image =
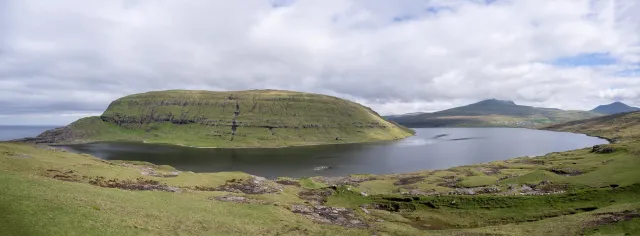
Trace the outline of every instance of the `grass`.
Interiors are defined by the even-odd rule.
[[[372,110],[359,104],[339,98],[316,94],[273,90],[260,90],[223,92],[172,90],[131,95],[114,101],[100,117],[91,117],[82,119],[70,125],[72,136],[64,138],[63,143],[77,143],[101,141],[133,141],[203,147],[276,147],[305,145],[349,143],[400,139],[412,135],[414,131],[385,120]],[[234,120],[237,124],[235,135],[232,129]]]
[[[594,153],[587,149],[466,166],[440,170],[388,175],[355,175],[350,178],[368,179],[355,185],[330,187],[319,178],[279,178],[293,184],[282,185],[282,192],[255,195],[217,191],[205,191],[197,189],[213,189],[230,181],[250,178],[247,174],[237,172],[205,173],[181,172],[178,176],[168,178],[143,175],[142,170],[152,169],[161,172],[175,171],[170,167],[141,162],[103,161],[88,155],[69,153],[47,147],[22,144],[0,143],[0,229],[3,235],[373,235],[640,235],[640,224],[637,214],[640,208],[640,142],[634,139],[638,127],[628,123],[614,122],[621,127],[601,134],[605,137],[619,137],[619,143],[607,145],[613,149],[613,153]],[[289,209],[292,205],[307,204],[300,193],[332,191],[326,198],[325,206],[351,208],[357,217],[367,223],[368,228],[350,228],[334,225],[317,223],[302,215],[292,213]],[[95,186],[89,180],[97,176],[127,180],[143,178],[182,189],[178,192],[122,190]],[[218,201],[211,198],[227,195],[245,197],[257,203],[238,203]],[[546,191],[541,195],[522,195],[525,185],[538,191]],[[450,195],[463,189],[479,192],[474,195]],[[485,186],[500,189],[496,192],[480,193]]]

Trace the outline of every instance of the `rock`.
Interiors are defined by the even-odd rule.
[[[361,194],[360,192],[361,196],[365,196],[365,197],[369,195],[365,192],[361,192]]]
[[[438,195],[441,193],[438,193],[435,189],[423,190],[413,189],[407,192],[401,192],[401,194],[406,195],[412,195],[429,196]]]
[[[314,170],[315,171],[321,171],[326,170],[331,168],[327,166],[317,166],[319,167],[315,167]]]
[[[253,204],[261,204],[266,205],[264,204],[269,204],[269,202],[261,200],[247,198],[247,197],[240,196],[226,195],[228,196],[223,196],[212,198],[208,198],[213,200],[214,199],[219,201],[230,202],[238,203]]]
[[[245,180],[239,180],[233,179],[228,181],[223,185],[210,190],[217,191],[238,192],[248,194],[257,194],[278,193],[282,191],[282,187],[276,184],[266,180],[266,178],[256,176],[252,176]],[[209,190],[208,188],[200,188],[203,190]]]
[[[605,154],[609,153],[613,153],[615,150],[611,147],[607,145],[594,145],[591,152],[594,153]]]
[[[313,177],[312,180],[316,182],[320,182],[332,186],[344,185],[357,186],[361,183],[367,181],[376,180],[376,177]]]
[[[369,215],[370,213],[366,208],[362,207],[359,208],[366,214]]]
[[[369,226],[361,220],[362,219],[357,218],[353,211],[349,209],[343,208],[320,206],[312,206],[314,207],[303,205],[291,205],[290,210],[294,213],[301,214],[312,220],[317,223],[339,225],[344,227],[353,228],[366,228]]]
[[[471,195],[484,194],[497,193],[501,190],[497,187],[477,187],[475,188],[458,188],[453,191],[449,192],[449,195]]]
[[[326,203],[328,197],[332,195],[335,191],[335,188],[330,187],[328,188],[318,189],[314,189],[301,191],[298,195],[301,199],[305,200],[310,203],[316,205],[321,205],[325,203]]]

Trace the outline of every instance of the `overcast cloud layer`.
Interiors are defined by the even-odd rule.
[[[391,114],[440,110],[488,98],[509,99],[521,104],[569,109],[591,109],[597,105],[619,100],[640,107],[640,1],[634,0],[430,0],[262,0],[222,1],[216,0],[160,1],[126,0],[122,1],[82,0],[0,0],[0,124],[65,124],[83,116],[100,114],[112,100],[125,95],[152,90],[180,89],[231,90],[274,88],[330,94],[363,103],[384,114]]]

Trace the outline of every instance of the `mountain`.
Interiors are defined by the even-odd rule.
[[[409,115],[391,116],[384,117],[407,127],[536,127],[543,125],[581,119],[593,118],[602,115],[597,113],[582,111],[568,111],[550,108],[542,108],[518,105],[512,101],[508,101],[493,99],[488,99],[477,103],[432,113],[426,113]]]
[[[629,112],[640,111],[640,108],[628,106],[628,105],[621,102],[616,102],[606,105],[602,105],[595,108],[596,109],[590,110],[593,112],[604,114],[613,114]]]
[[[628,113],[621,113],[583,120],[579,120],[545,127],[542,129],[567,132],[582,133],[605,138],[615,142],[622,141],[635,141],[640,140],[640,112],[632,112]]]
[[[101,116],[84,118],[65,127],[47,131],[35,138],[23,140],[31,142],[56,144],[122,140],[204,147],[280,147],[284,146],[363,142],[371,141],[400,139],[412,135],[414,131],[385,120],[368,107],[339,98],[316,94],[274,90],[259,90],[224,92],[172,90],[142,93],[128,96],[113,101]]]

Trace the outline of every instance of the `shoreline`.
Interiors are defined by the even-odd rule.
[[[453,166],[446,168],[424,169],[413,171],[378,174],[364,173],[359,173],[337,176],[324,176],[320,173],[311,177],[340,178],[349,178],[354,175],[360,175],[364,174],[366,175],[383,176],[406,175],[415,174],[423,172],[445,170],[462,167],[469,167],[489,164],[495,162],[506,161],[523,158],[533,158],[542,157],[554,153],[567,153],[590,148],[592,146],[584,146],[586,147],[557,152],[551,152],[538,155],[528,155],[513,157],[503,160],[499,160],[477,163]],[[330,144],[297,145],[277,147],[247,147],[231,148],[209,147],[196,147],[178,144],[155,143],[146,141],[105,141],[85,142],[70,144],[37,144],[54,147],[60,146],[97,143],[106,142],[117,142],[155,145],[162,145],[180,147],[202,149],[263,149],[267,148],[272,149],[294,147],[339,145],[346,144],[371,143],[392,142],[402,139],[398,139],[394,140],[383,140],[371,142],[342,143]],[[524,129],[544,131],[564,133],[578,134],[601,139],[609,144],[614,144],[609,138],[590,135],[583,133],[539,129],[517,128],[518,129]],[[221,173],[234,172],[232,171],[220,171],[216,172],[195,172],[198,173]],[[288,178],[295,178],[290,176],[280,176],[269,179]],[[180,170],[176,168],[176,170],[190,172],[187,170]],[[253,174],[242,172],[243,174],[253,175]],[[148,162],[149,164],[156,165],[156,164]],[[488,129],[493,127],[484,127]],[[506,129],[511,127],[502,127]],[[416,136],[415,134],[411,136]]]

